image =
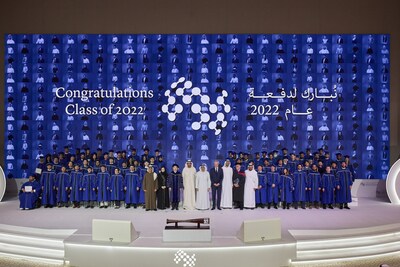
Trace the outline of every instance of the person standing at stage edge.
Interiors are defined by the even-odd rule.
[[[255,207],[255,191],[258,187],[258,177],[257,173],[254,169],[254,164],[255,163],[251,162],[248,164],[248,168],[245,172],[246,178],[245,182],[244,195],[244,207],[247,208],[254,209]]]
[[[196,173],[196,192],[197,190],[196,199],[196,209],[203,210],[208,210],[210,207],[210,203],[209,194],[211,185],[210,174],[207,170],[205,164],[203,164],[205,163],[201,164],[200,170]]]
[[[348,205],[348,203],[352,202],[351,190],[353,182],[352,181],[352,175],[347,166],[345,161],[344,161],[342,162],[341,163],[341,169],[337,171],[336,176],[336,203],[340,204],[339,208],[341,209],[345,208],[346,209],[351,209]]]
[[[222,190],[221,197],[221,207],[224,208],[232,208],[232,191],[233,182],[232,184],[233,171],[230,160],[226,158],[225,164],[222,168],[223,172]]]
[[[183,187],[183,180],[181,172],[179,171],[179,167],[177,164],[173,164],[172,168],[172,172],[169,175],[168,179],[167,179],[169,191],[171,192],[171,196],[170,200],[172,208],[172,210],[177,209],[175,210],[179,210],[180,194],[180,192]]]
[[[144,176],[143,183],[143,190],[145,193],[145,205],[146,211],[153,210],[157,210],[156,207],[156,192],[158,188],[157,174],[152,170],[154,170],[152,165],[148,165],[147,172]]]
[[[212,209],[213,210],[217,207],[218,210],[221,210],[221,201],[222,183],[224,176],[222,168],[219,166],[219,162],[220,161],[216,160],[214,162],[214,166],[210,171],[211,184],[212,192],[212,200],[213,204]]]
[[[182,171],[183,182],[184,192],[183,208],[187,210],[193,210],[195,207],[195,180],[196,170],[192,165],[192,161],[188,159],[183,170]]]
[[[233,198],[234,203],[235,201],[236,208],[238,208],[243,211],[244,191],[245,180],[246,180],[245,174],[241,169],[241,165],[240,163],[236,163],[235,168],[233,171],[232,181],[233,185],[233,194],[232,192]]]
[[[163,210],[167,208],[169,208],[170,204],[169,203],[169,199],[168,182],[168,174],[166,170],[165,166],[161,166],[157,178],[158,182],[157,201],[157,208],[161,210]]]

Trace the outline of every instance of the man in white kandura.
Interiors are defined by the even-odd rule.
[[[210,175],[206,168],[205,164],[202,164],[199,171],[196,174],[196,193],[197,191],[196,198],[196,209],[202,210],[206,210],[210,208],[210,196],[211,184]]]
[[[258,187],[258,177],[257,173],[254,169],[254,163],[250,162],[248,166],[248,168],[245,172],[246,177],[244,191],[244,207],[247,208],[254,209],[255,207],[255,191]]]
[[[223,173],[222,187],[221,202],[221,207],[224,208],[232,208],[232,188],[233,184],[232,180],[233,174],[233,170],[231,166],[230,167],[231,163],[229,159],[226,159],[224,166],[222,167]]]
[[[183,208],[187,210],[193,210],[195,207],[195,179],[196,171],[194,167],[192,165],[192,161],[188,159],[183,170],[182,171],[183,182],[184,192]]]

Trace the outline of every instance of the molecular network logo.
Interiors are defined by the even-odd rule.
[[[200,120],[192,122],[191,126],[193,130],[200,130],[203,124],[207,125],[209,130],[215,130],[215,135],[219,135],[222,129],[227,126],[227,122],[225,119],[225,115],[231,111],[231,107],[229,104],[225,104],[225,100],[229,93],[225,90],[221,91],[221,96],[216,97],[215,103],[211,103],[211,100],[209,96],[203,93],[199,87],[192,87],[193,85],[191,81],[185,81],[185,77],[180,77],[178,81],[171,84],[171,90],[166,90],[165,94],[168,98],[168,104],[164,104],[162,107],[162,112],[168,114],[168,121],[175,121],[178,114],[182,113],[184,109],[183,105],[177,102],[179,97],[184,105],[190,105],[190,111],[194,114],[199,115]],[[199,103],[195,103],[195,99],[199,98],[203,108]],[[173,91],[175,91],[175,95],[173,95]]]
[[[179,251],[175,253],[174,263],[179,264],[182,260],[183,264],[183,267],[194,267],[196,261],[195,254],[194,254],[191,256],[190,256],[185,252],[183,250],[179,250]]]

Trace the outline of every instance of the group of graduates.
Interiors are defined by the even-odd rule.
[[[25,204],[31,200],[27,200],[25,187],[35,184],[38,199],[45,208],[60,207],[68,207],[71,205],[75,208],[79,208],[82,204],[86,208],[94,208],[97,204],[101,208],[108,208],[111,204],[116,208],[120,208],[122,200],[125,204],[125,208],[129,208],[132,206],[136,209],[138,204],[146,203],[146,209],[156,209],[156,196],[158,199],[158,208],[163,209],[170,206],[169,201],[168,185],[174,180],[172,176],[168,180],[168,175],[164,166],[160,168],[158,173],[154,173],[154,166],[148,165],[145,169],[145,173],[142,173],[142,169],[138,170],[133,164],[124,172],[118,167],[112,169],[113,173],[108,170],[106,165],[101,165],[100,170],[95,174],[93,166],[88,166],[83,172],[82,167],[76,164],[72,171],[68,171],[64,165],[59,172],[55,171],[52,164],[48,163],[46,170],[41,173],[39,182],[35,180],[35,175],[31,175],[28,182],[23,185],[20,191],[21,209],[30,209],[34,207],[35,203]]]
[[[38,167],[43,169],[40,175],[36,174],[30,176],[28,181],[21,186],[20,195],[20,209],[32,209],[41,205],[47,208],[69,206],[91,208],[97,206],[101,208],[113,207],[120,208],[123,201],[126,208],[142,206],[147,210],[153,210],[170,208],[178,210],[181,202],[184,209],[190,210],[197,209],[202,210],[228,208],[279,208],[288,209],[292,206],[296,209],[309,207],[333,209],[336,204],[340,209],[349,209],[348,205],[351,201],[351,188],[354,176],[347,156],[343,160],[338,153],[335,160],[330,159],[329,153],[322,150],[312,153],[288,154],[284,148],[280,154],[276,151],[269,153],[255,153],[254,158],[248,158],[249,154],[230,152],[223,165],[216,159],[212,167],[208,172],[206,164],[201,164],[199,170],[194,167],[192,161],[188,159],[181,173],[178,164],[172,164],[172,170],[168,173],[164,163],[154,156],[150,156],[148,150],[139,158],[134,152],[128,157],[122,152],[111,151],[94,156],[99,153],[81,153],[73,155],[66,149],[62,155],[41,158]],[[162,155],[156,150],[156,156]],[[59,164],[62,157],[64,164]],[[74,159],[80,157],[80,162]]]

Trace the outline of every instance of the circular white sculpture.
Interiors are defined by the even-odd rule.
[[[5,175],[1,166],[0,167],[0,201],[1,201],[5,193],[6,187],[6,179]]]
[[[389,171],[386,181],[386,188],[388,196],[392,204],[400,204],[400,177],[399,179],[400,173],[400,160],[399,158],[392,166]]]

